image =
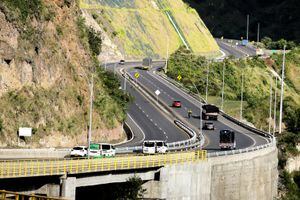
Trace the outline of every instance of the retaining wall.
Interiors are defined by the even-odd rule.
[[[188,163],[177,165],[166,166],[160,170],[160,180],[155,180],[145,183],[144,186],[147,190],[146,198],[172,199],[219,200],[219,199],[238,200],[242,199],[245,200],[273,200],[277,195],[277,188],[278,176],[277,165],[278,161],[277,156],[277,151],[276,146],[252,152],[228,156],[209,158],[207,162],[192,163]]]

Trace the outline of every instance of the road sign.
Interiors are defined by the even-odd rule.
[[[179,81],[182,79],[181,75],[178,75],[177,78]]]
[[[155,93],[157,96],[161,93],[159,90],[156,90]]]
[[[137,71],[134,75],[136,79],[139,78],[140,75]]]

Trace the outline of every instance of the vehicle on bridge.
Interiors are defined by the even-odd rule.
[[[157,140],[145,140],[143,143],[143,145],[142,150],[144,154],[149,154],[162,153],[166,153],[168,149],[168,148],[165,141]]]
[[[71,150],[70,155],[70,157],[85,157],[87,154],[87,147],[85,146],[76,146]]]
[[[222,149],[236,149],[235,132],[231,130],[221,130],[220,133],[220,138],[219,147]]]
[[[93,157],[97,158],[106,157],[114,157],[116,153],[114,146],[110,144],[106,143],[91,143],[90,146],[90,156]]]
[[[211,119],[212,120],[217,120],[218,118],[219,112],[219,108],[217,106],[210,104],[206,104],[202,106],[202,118],[207,120]]]

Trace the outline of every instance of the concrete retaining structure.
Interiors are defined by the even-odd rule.
[[[240,200],[240,199],[247,200],[273,200],[277,195],[277,188],[278,176],[277,165],[278,161],[277,156],[277,151],[276,146],[252,152],[227,156],[216,157],[208,159],[208,162],[190,163],[186,163],[182,165],[173,165],[164,167],[160,171],[160,181],[150,181],[144,184],[144,186],[147,190],[146,198],[174,199],[217,200],[221,199]]]

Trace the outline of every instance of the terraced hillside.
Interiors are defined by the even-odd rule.
[[[179,46],[184,45],[188,46],[194,53],[204,55],[216,55],[218,52],[218,47],[210,33],[195,10],[189,7],[180,0],[120,0],[116,1],[110,0],[81,0],[81,8],[88,11],[109,36],[113,43],[117,45],[122,54],[127,58],[139,58],[145,56],[149,56],[157,58],[166,56],[168,43],[170,52],[174,52]]]

